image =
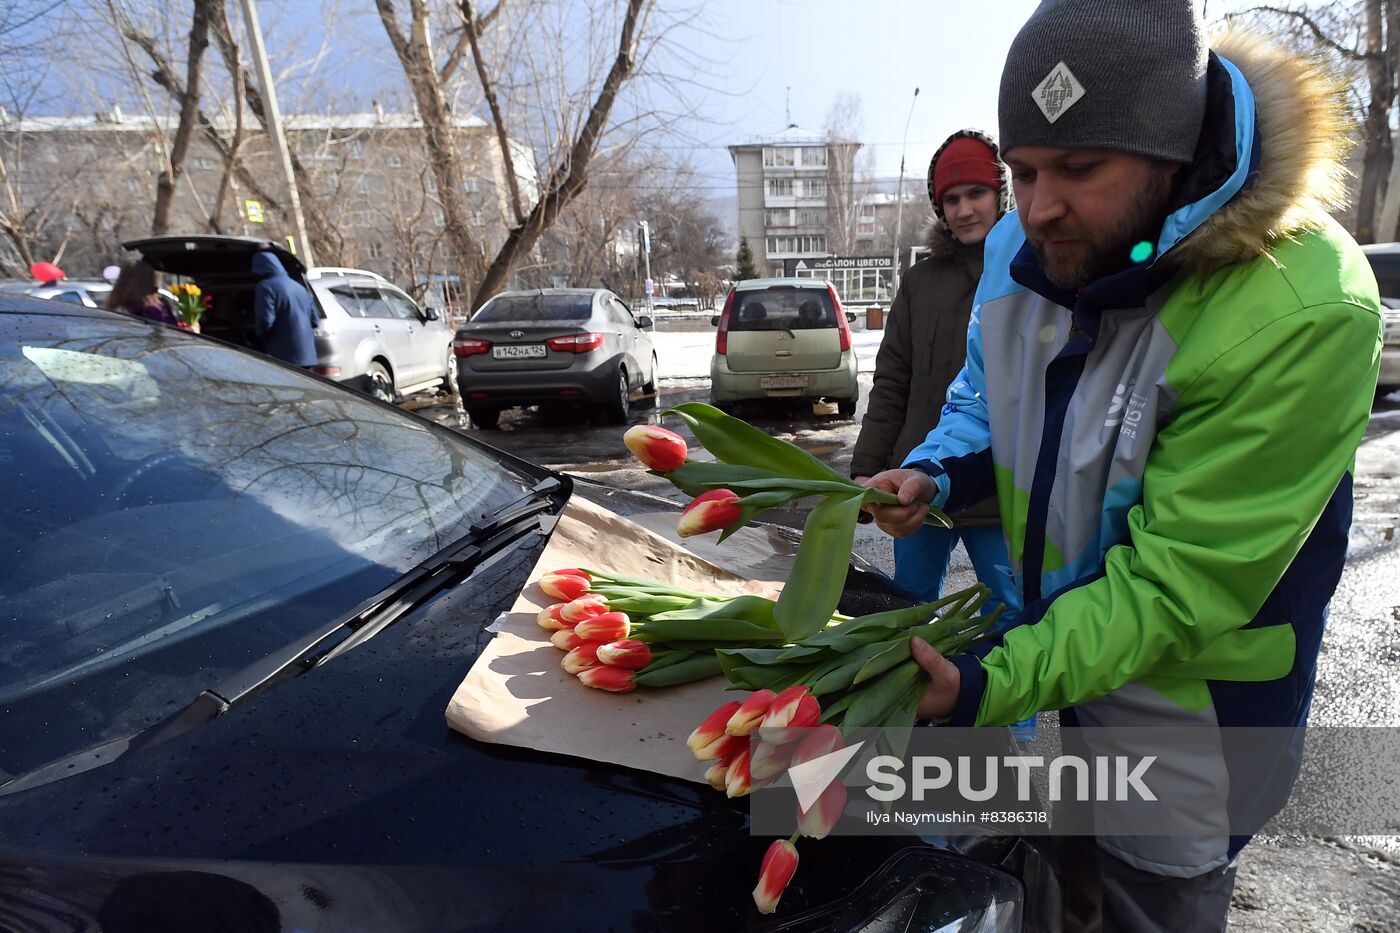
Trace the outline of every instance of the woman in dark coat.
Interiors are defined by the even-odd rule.
[[[159,283],[156,272],[145,260],[124,265],[106,301],[107,309],[122,312],[173,326],[178,326],[177,318],[159,295]]]

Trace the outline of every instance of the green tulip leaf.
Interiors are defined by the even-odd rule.
[[[849,483],[847,478],[797,446],[773,437],[743,421],[725,414],[718,409],[703,403],[687,403],[667,409],[662,415],[676,415],[682,419],[702,445],[716,457],[727,464],[758,468],[782,476],[801,479],[826,480]]]
[[[821,631],[829,625],[845,584],[861,502],[859,494],[843,498],[831,497],[814,508],[807,519],[791,573],[780,595],[775,608],[776,622],[790,641],[797,641]]]
[[[703,652],[676,663],[654,670],[652,665],[634,675],[633,680],[640,686],[656,687],[673,686],[705,679],[722,673],[722,666],[714,652]]]

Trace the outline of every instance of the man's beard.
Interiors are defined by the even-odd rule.
[[[1153,173],[1149,182],[1137,195],[1114,228],[1102,231],[1089,230],[1077,231],[1060,227],[1058,222],[1026,234],[1044,275],[1058,288],[1074,291],[1133,265],[1132,253],[1137,245],[1145,241],[1155,246],[1166,213],[1171,190],[1170,176]],[[1080,247],[1077,251],[1052,253],[1047,247],[1047,240],[1076,239]]]

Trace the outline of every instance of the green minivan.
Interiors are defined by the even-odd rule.
[[[742,400],[792,398],[836,401],[841,416],[853,417],[858,401],[857,363],[847,317],[832,286],[824,280],[804,278],[777,278],[740,281],[729,292],[721,315],[711,320],[719,328],[711,368],[711,401],[723,410]]]

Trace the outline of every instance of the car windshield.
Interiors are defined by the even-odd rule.
[[[834,305],[829,291],[825,289],[786,287],[776,287],[768,289],[738,292],[729,322],[730,331],[768,331],[836,328],[837,324]]]
[[[471,522],[521,497],[538,479],[444,430],[268,360],[164,328],[115,316],[0,314],[0,618],[0,781],[67,754],[137,732],[180,708],[218,680],[327,625],[469,530]]]
[[[502,295],[492,300],[472,318],[472,322],[581,321],[589,318],[592,310],[592,296],[588,294],[555,295],[547,294],[528,295]]]

